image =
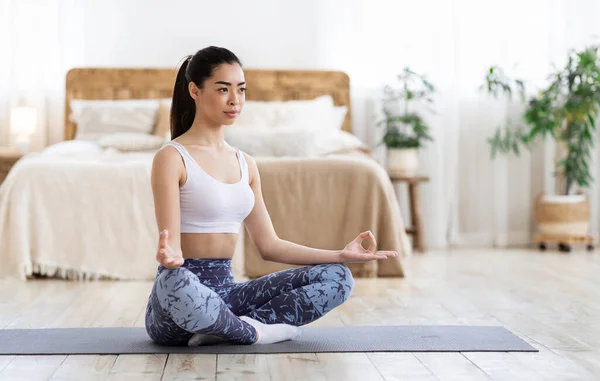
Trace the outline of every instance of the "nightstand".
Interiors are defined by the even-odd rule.
[[[413,236],[413,248],[420,252],[425,252],[425,249],[423,233],[423,226],[420,191],[419,187],[420,183],[429,181],[429,177],[414,175],[416,176],[390,174],[390,180],[394,183],[407,183],[409,196],[410,208],[410,215],[412,227],[406,228],[406,233]]]
[[[13,149],[4,148],[0,148],[0,185],[2,183],[15,163],[21,158],[24,157],[22,153]]]

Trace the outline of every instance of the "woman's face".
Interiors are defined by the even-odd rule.
[[[195,100],[196,107],[211,124],[220,125],[228,125],[233,124],[241,111],[245,101],[245,95],[246,85],[243,70],[238,64],[223,64],[215,69],[212,76],[205,80],[202,88],[198,89],[194,83],[190,83],[190,92]]]

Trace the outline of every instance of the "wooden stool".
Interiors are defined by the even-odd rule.
[[[413,235],[413,248],[420,252],[424,252],[425,250],[423,232],[423,225],[420,193],[419,186],[421,182],[428,182],[430,177],[424,176],[414,176],[393,174],[389,174],[391,180],[393,184],[398,183],[407,183],[408,187],[410,206],[410,215],[412,227],[406,229],[406,233]]]

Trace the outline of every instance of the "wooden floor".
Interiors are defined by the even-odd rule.
[[[151,355],[93,356],[0,356],[0,380],[274,380],[528,380],[600,380],[600,254],[577,251],[567,254],[521,250],[462,250],[449,252],[432,252],[411,258],[407,263],[409,274],[406,279],[357,280],[355,291],[348,302],[319,321],[314,325],[370,325],[443,324],[502,325],[539,349],[539,353],[331,353],[279,355]],[[0,283],[0,328],[143,326],[143,312],[151,283],[111,282],[83,283],[40,280],[26,283]]]

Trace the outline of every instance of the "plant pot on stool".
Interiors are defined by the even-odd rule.
[[[387,152],[387,169],[388,173],[396,175],[404,175],[409,176],[416,175],[419,165],[418,148],[389,148]]]
[[[430,106],[433,102],[433,95],[436,91],[434,86],[423,76],[406,67],[397,78],[401,84],[399,89],[387,85],[384,90],[385,97],[383,107],[384,119],[380,124],[385,124],[385,129],[382,142],[387,147],[386,169],[390,175],[415,176],[419,167],[419,149],[425,145],[425,141],[434,141],[429,132],[429,126],[424,117],[424,112],[434,113]],[[422,108],[415,107],[416,103],[429,106]]]

